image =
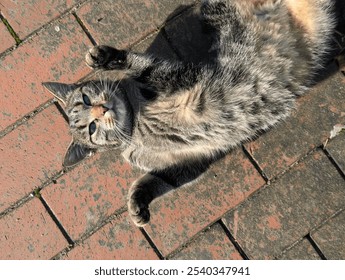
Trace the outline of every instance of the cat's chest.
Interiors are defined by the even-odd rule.
[[[170,96],[165,96],[145,105],[142,112],[142,121],[147,122],[163,122],[167,125],[173,126],[177,125],[192,126],[200,122],[201,117],[204,113],[205,109],[207,109],[203,85],[200,83],[196,83],[192,88],[186,89],[181,89]]]
[[[143,170],[148,171],[163,168],[171,164],[174,160],[171,153],[167,151],[168,152],[162,152],[155,149],[148,145],[144,146],[143,145],[137,146],[130,146],[122,152],[122,156],[132,165],[137,167]]]

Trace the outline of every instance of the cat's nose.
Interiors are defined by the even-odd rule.
[[[107,107],[100,105],[96,106],[93,106],[91,109],[91,113],[92,117],[97,119],[103,117],[105,113],[109,110]]]

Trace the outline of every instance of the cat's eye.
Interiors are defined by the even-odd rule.
[[[88,96],[86,94],[82,94],[83,101],[85,105],[90,106],[92,105],[90,100]]]
[[[90,123],[89,128],[89,133],[90,135],[94,134],[95,130],[96,132],[96,127],[97,127],[95,122],[94,121]]]

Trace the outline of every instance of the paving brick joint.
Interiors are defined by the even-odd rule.
[[[134,169],[117,154],[96,154],[72,169],[64,170],[61,164],[66,148],[71,141],[67,121],[58,104],[40,85],[45,81],[75,82],[93,74],[84,64],[84,53],[94,44],[108,44],[121,48],[128,48],[175,60],[203,61],[208,58],[209,40],[193,10],[197,1],[189,0],[168,1],[140,0],[121,1],[99,0],[48,1],[34,0],[29,2],[4,0],[1,4],[0,19],[0,82],[1,94],[0,149],[0,259],[226,259],[345,259],[345,160],[345,131],[340,131],[331,139],[331,131],[345,124],[345,78],[343,68],[331,60],[323,72],[322,78],[298,101],[298,108],[285,122],[251,142],[246,143],[213,165],[198,182],[169,193],[153,202],[151,206],[152,221],[143,229],[135,228],[127,213],[126,199],[129,186],[141,174],[141,170]],[[338,26],[338,53],[345,49],[345,24]]]

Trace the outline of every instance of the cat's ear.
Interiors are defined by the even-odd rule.
[[[65,105],[69,95],[75,90],[78,86],[74,84],[68,84],[53,82],[45,82],[41,84],[46,88],[57,98]]]
[[[69,167],[73,166],[78,163],[82,160],[91,155],[91,154],[95,151],[81,144],[72,141],[66,152],[63,164],[64,167]]]

